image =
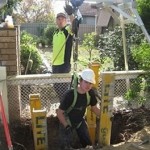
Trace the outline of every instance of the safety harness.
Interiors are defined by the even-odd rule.
[[[70,86],[70,90],[72,87],[74,91],[74,98],[72,103],[69,108],[65,111],[65,115],[67,122],[71,125],[70,119],[69,119],[68,115],[72,110],[74,108],[77,101],[78,93],[77,94],[78,80],[79,78],[77,73],[76,72],[77,68],[78,52],[78,36],[79,22],[77,12],[79,11],[78,8],[83,2],[85,0],[66,0],[66,5],[69,5],[69,1],[70,1],[72,5],[74,10],[75,10],[74,14],[75,18],[73,22],[72,23],[72,28],[74,35],[75,42],[73,43],[75,43],[73,47],[74,47],[73,52],[74,67],[74,71],[71,82]],[[90,104],[90,97],[89,92],[86,92],[87,106]],[[81,122],[75,127],[78,128],[79,128],[82,122]]]
[[[72,103],[69,108],[65,111],[65,116],[67,121],[70,126],[71,124],[70,120],[68,116],[68,115],[73,109],[77,101],[78,92],[77,94],[78,80],[79,78],[76,72],[75,71],[72,77],[71,86],[70,85],[71,89],[73,86],[74,94],[74,98]],[[89,92],[86,92],[87,106],[90,104],[90,96]],[[82,122],[81,122],[75,127],[78,128],[79,128]]]

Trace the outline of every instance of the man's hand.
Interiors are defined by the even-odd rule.
[[[74,8],[73,10],[72,6],[66,4],[66,6],[64,8],[65,12],[69,15],[72,15],[74,12]]]
[[[65,128],[65,133],[67,136],[71,136],[73,132],[72,130],[73,130],[71,126],[69,125],[68,124]]]

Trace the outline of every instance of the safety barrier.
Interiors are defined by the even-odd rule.
[[[96,142],[96,115],[91,111],[91,107],[89,106],[87,109],[86,113],[86,117],[89,131],[90,136],[93,146]],[[99,81],[99,72],[100,64],[98,63],[91,63],[90,65],[89,63],[89,68],[90,68],[94,71],[95,75],[95,78],[96,82],[93,86],[95,89],[96,90],[98,89]]]
[[[113,114],[112,109],[113,111],[113,102],[114,92],[114,88],[115,74],[110,72],[111,73],[106,73],[102,74],[102,79],[103,83],[102,88],[103,92],[102,90],[102,99],[101,106],[100,121],[101,119],[100,123],[99,132],[100,130],[99,134],[99,137],[100,145],[110,145],[111,133],[111,126],[112,124],[111,119]]]
[[[40,94],[31,94],[29,95],[30,103],[30,108],[32,124],[33,134],[34,140],[34,144],[35,150],[44,150],[48,149],[47,138],[47,124],[46,115],[46,111],[44,108],[42,111],[41,107]]]

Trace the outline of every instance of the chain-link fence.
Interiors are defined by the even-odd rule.
[[[19,119],[17,118],[24,117],[30,117],[29,96],[29,94],[35,94],[39,93],[40,94],[41,102],[43,108],[46,108],[48,116],[49,115],[54,115],[55,111],[59,104],[59,101],[63,99],[63,95],[69,87],[71,82],[71,74],[57,74],[53,75],[47,74],[43,74],[45,75],[28,75],[24,76],[8,77],[7,81],[8,93],[9,110],[10,120]],[[129,89],[131,83],[135,80],[138,75],[142,74],[142,72],[140,71],[132,71],[124,72],[126,71],[122,72],[113,72],[111,73],[115,73],[115,80],[114,95],[115,97],[119,97],[124,96],[124,95],[127,91],[127,89]],[[101,76],[99,80],[100,81],[98,89],[97,89],[100,96],[101,96],[101,87],[102,85]]]

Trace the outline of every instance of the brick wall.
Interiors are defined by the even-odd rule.
[[[17,27],[8,29],[9,28],[0,28],[0,66],[5,66],[6,68],[7,76],[18,75],[20,74],[20,38],[20,29],[17,25]],[[8,96],[8,105],[9,117],[10,123],[12,120],[16,120],[20,119],[20,114],[19,95],[19,86],[15,86],[14,89],[14,93],[13,97],[9,97],[9,93]],[[12,106],[13,103],[13,111],[10,109]],[[9,92],[9,86],[7,86],[8,90],[8,94]]]
[[[7,74],[8,75],[16,75],[20,74],[19,59],[20,58],[19,55],[19,51],[20,43],[19,45],[20,41],[19,38],[20,36],[19,27],[15,27],[15,28],[6,29],[0,28],[0,66],[6,66]]]

